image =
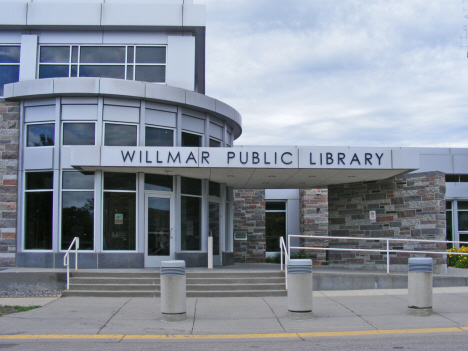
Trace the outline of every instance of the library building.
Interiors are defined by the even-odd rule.
[[[332,237],[346,237],[448,240],[468,240],[468,149],[294,145],[290,146],[234,146],[242,131],[242,118],[236,108],[205,94],[205,7],[190,0],[124,1],[19,0],[0,4],[0,267],[63,268],[63,256],[76,236],[80,241],[80,268],[136,268],[159,267],[161,262],[174,259],[185,260],[187,267],[206,267],[208,260],[208,238],[212,237],[214,266],[225,266],[240,262],[261,263],[279,251],[279,238],[300,234],[307,237],[291,238],[291,247],[344,245]],[[386,269],[386,253],[323,251],[306,251],[316,264],[345,267]],[[405,270],[409,254],[392,253],[390,262],[394,270]],[[407,244],[414,249],[446,250],[446,243]],[[440,255],[435,259],[435,272],[446,269],[446,256]],[[380,242],[351,242],[349,247],[375,248]]]

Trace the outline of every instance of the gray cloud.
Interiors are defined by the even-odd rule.
[[[440,0],[430,1],[365,1],[341,0],[319,1],[278,1],[198,0],[207,4],[207,49],[206,78],[207,94],[226,102],[238,110],[243,116],[243,133],[235,144],[419,146],[468,146],[468,104],[467,93],[468,62],[465,49],[460,47],[463,25],[467,24],[461,2]]]

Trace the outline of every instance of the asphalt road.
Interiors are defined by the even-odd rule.
[[[184,340],[130,341],[116,341],[112,342],[91,340],[44,340],[39,342],[35,340],[19,341],[0,341],[0,350],[27,350],[43,351],[66,350],[70,351],[97,350],[104,351],[111,350],[115,351],[124,350],[140,351],[147,350],[204,350],[266,350],[270,351],[299,350],[329,351],[336,350],[344,351],[353,350],[377,350],[381,351],[410,350],[438,351],[443,350],[466,350],[468,340],[468,332],[458,333],[435,333],[398,335],[358,336],[342,336],[309,338],[304,340],[290,339],[235,340],[230,339],[194,340],[188,341]]]

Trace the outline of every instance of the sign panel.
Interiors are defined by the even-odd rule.
[[[268,169],[272,168],[281,169],[385,169],[402,168],[393,159],[393,150],[384,148],[346,147],[254,147],[213,148],[203,147],[154,147],[102,146],[100,150],[100,164],[96,166],[95,155],[84,156],[79,147],[72,147],[70,164],[74,167],[84,167],[88,166],[99,167],[153,167],[170,168],[174,167],[187,168],[235,168]],[[411,163],[416,163],[418,157],[414,157],[406,163],[404,169],[417,169],[417,165],[409,167]]]

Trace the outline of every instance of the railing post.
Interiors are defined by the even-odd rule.
[[[387,248],[387,274],[389,274],[390,257],[389,254],[390,254],[389,245],[389,241],[388,239],[386,240],[387,246],[386,244]]]
[[[67,261],[67,291],[69,291],[69,265]]]
[[[76,240],[75,245],[75,272],[77,272],[78,268],[78,257],[79,241],[79,237],[76,237],[75,240]]]
[[[280,237],[279,242],[280,240],[279,246],[280,244],[280,260],[281,266],[280,264],[281,272],[283,272],[283,244],[282,246],[283,241],[283,237]]]

